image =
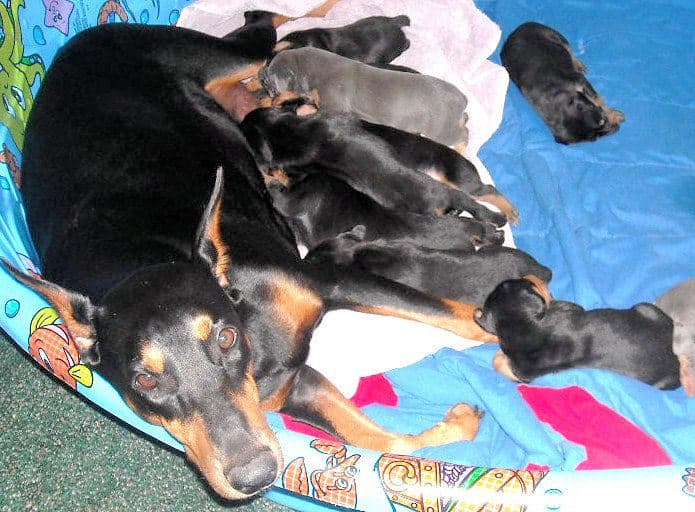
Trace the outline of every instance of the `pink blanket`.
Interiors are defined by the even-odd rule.
[[[411,42],[410,48],[394,61],[424,73],[441,78],[457,86],[469,99],[468,113],[470,134],[469,153],[473,157],[500,125],[508,81],[508,76],[504,68],[487,60],[499,42],[501,34],[500,28],[475,6],[472,0],[409,0],[387,2],[371,0],[343,0],[330,10],[324,18],[301,18],[284,24],[277,29],[279,38],[290,32],[315,27],[330,27],[346,25],[364,17],[375,15],[395,16],[405,14],[410,17],[411,25],[404,29]],[[178,25],[221,36],[243,25],[243,14],[245,10],[260,9],[290,16],[299,16],[322,4],[322,0],[247,0],[239,2],[224,0],[199,0],[182,10]]]

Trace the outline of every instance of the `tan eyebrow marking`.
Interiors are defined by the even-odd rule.
[[[193,320],[193,331],[195,335],[199,340],[204,341],[208,340],[212,332],[213,326],[213,322],[212,318],[204,314],[196,316]]]
[[[164,354],[160,348],[150,342],[145,342],[142,347],[140,353],[144,368],[150,372],[156,374],[161,374],[164,372],[165,364],[165,358]]]

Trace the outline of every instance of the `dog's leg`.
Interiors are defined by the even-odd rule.
[[[506,197],[498,193],[488,193],[481,195],[473,195],[472,197],[477,200],[487,202],[497,207],[506,217],[509,223],[514,225],[518,224],[520,218],[518,210],[514,206]]]
[[[384,429],[370,419],[348,400],[321,374],[307,365],[300,369],[280,411],[320,428],[355,446],[376,451],[400,454],[409,454],[423,447],[441,445],[459,441],[472,441],[477,434],[482,413],[476,408],[464,403],[457,404],[450,408],[442,420],[430,428],[418,434],[397,434]]]
[[[321,264],[307,270],[314,274],[314,284],[319,287],[319,291],[325,302],[326,310],[337,309],[350,309],[361,312],[407,319],[416,321],[447,330],[468,339],[487,342],[498,341],[496,336],[482,329],[474,319],[475,305],[429,295],[399,283],[356,269]]]

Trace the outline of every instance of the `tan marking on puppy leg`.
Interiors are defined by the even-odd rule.
[[[533,285],[534,290],[543,298],[547,307],[552,301],[552,296],[546,282],[536,276],[532,274],[523,275],[523,279],[530,281]]]
[[[316,8],[306,13],[303,17],[323,17],[341,0],[326,0],[325,2]]]
[[[165,356],[161,349],[152,342],[146,342],[141,346],[140,355],[143,366],[148,372],[159,375],[163,374],[165,367]]]
[[[511,380],[517,382],[522,382],[516,376],[513,372],[509,358],[500,350],[495,353],[493,360],[493,368],[498,372],[505,376]]]
[[[478,196],[472,196],[474,199],[487,202],[497,207],[506,217],[509,223],[514,225],[518,224],[520,217],[518,211],[508,199],[502,195],[492,194],[486,194]]]
[[[274,52],[278,52],[282,51],[291,47],[292,45],[293,44],[288,41],[280,41],[273,48]]]
[[[207,315],[202,314],[197,316],[193,319],[193,330],[194,334],[198,340],[202,341],[206,341],[209,339],[212,332],[214,322],[211,317]]]
[[[436,181],[437,181],[451,188],[455,189],[459,189],[455,184],[447,179],[443,172],[438,169],[434,168],[429,168],[424,171],[424,175],[425,174]]]
[[[358,311],[386,316],[409,319],[444,329],[466,338],[479,341],[498,341],[498,337],[485,331],[472,319],[476,306],[448,299],[440,299],[442,303],[450,312],[449,316],[422,313],[410,310],[403,310],[388,306],[359,306],[354,309]]]

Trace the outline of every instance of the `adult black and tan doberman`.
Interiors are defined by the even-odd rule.
[[[226,499],[243,499],[268,488],[282,470],[281,448],[263,413],[277,410],[317,426],[356,446],[402,454],[427,446],[475,438],[481,416],[474,406],[455,404],[443,420],[419,435],[400,435],[386,431],[365,416],[319,373],[305,364],[312,332],[326,311],[341,308],[418,320],[478,340],[496,339],[475,324],[472,305],[431,296],[355,269],[307,263],[300,259],[291,232],[271,206],[264,182],[237,123],[253,98],[238,81],[258,70],[256,42],[242,31],[220,39],[180,28],[113,24],[88,30],[74,37],[59,52],[40,89],[27,127],[23,166],[23,189],[28,223],[42,262],[43,280],[11,269],[18,279],[45,297],[59,312],[79,347],[82,362],[92,366],[114,385],[137,414],[164,427],[185,446],[186,454],[217,493]]]

